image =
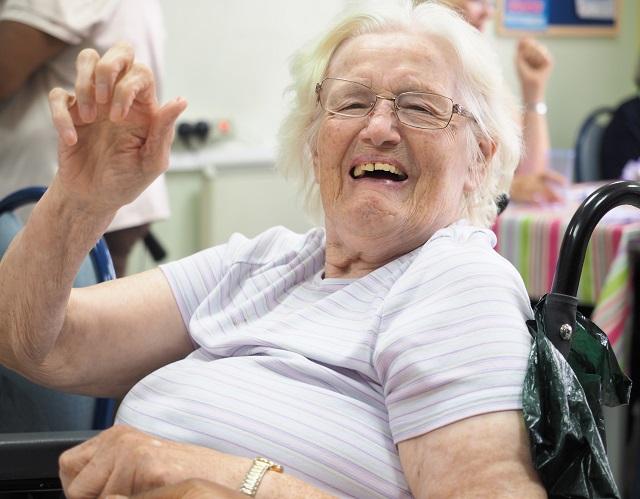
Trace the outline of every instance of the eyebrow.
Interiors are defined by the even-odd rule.
[[[351,76],[335,75],[328,75],[324,78],[334,78],[347,80],[362,84],[369,88],[377,94],[381,94],[389,91],[392,95],[396,96],[402,93],[414,92],[415,93],[428,93],[442,95],[446,95],[446,92],[440,88],[433,88],[428,86],[416,79],[409,79],[412,81],[406,82],[402,82],[396,86],[394,90],[378,89],[373,87],[371,78]]]
[[[434,93],[444,95],[444,91],[441,87],[435,88],[429,85],[417,80],[410,79],[408,83],[403,82],[395,88],[399,91],[395,92],[395,96],[401,93],[411,92],[430,93]]]

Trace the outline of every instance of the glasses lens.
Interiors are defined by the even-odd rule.
[[[398,118],[404,123],[410,126],[432,129],[445,128],[451,120],[453,109],[453,104],[452,100],[446,97],[435,94],[407,92],[399,95],[396,100]]]
[[[336,79],[328,78],[322,82],[319,95],[320,102],[324,110],[339,115],[353,117],[361,117],[367,115],[374,106],[376,101],[376,95],[371,89],[359,83]]]

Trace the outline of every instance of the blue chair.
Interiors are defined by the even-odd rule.
[[[109,399],[99,399],[83,396],[73,395],[42,387],[31,382],[13,371],[0,366],[0,433],[56,431],[75,431],[107,428],[112,425],[115,402]],[[22,227],[23,223],[14,211],[19,208],[37,202],[47,189],[43,187],[30,187],[18,191],[0,200],[0,259],[6,251],[11,241]],[[113,265],[105,242],[101,238],[84,261],[74,282],[74,287],[86,286],[114,278]]]
[[[575,148],[575,162],[574,177],[576,182],[585,182],[602,180],[603,176],[600,163],[601,153],[601,144],[604,131],[610,120],[614,112],[613,108],[603,107],[592,111],[583,122],[578,133]]]

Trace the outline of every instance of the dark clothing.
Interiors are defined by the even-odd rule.
[[[116,277],[124,277],[126,274],[126,269],[128,257],[135,243],[139,240],[143,240],[145,236],[149,233],[150,224],[144,224],[142,225],[118,230],[105,233],[104,236],[114,267]]]
[[[640,95],[624,102],[617,108],[609,124],[603,133],[601,151],[602,179],[619,179],[624,167],[629,160],[636,160],[640,158]]]

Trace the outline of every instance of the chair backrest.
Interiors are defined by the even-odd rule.
[[[33,499],[34,498],[62,498],[62,487],[59,477],[58,460],[61,453],[70,448],[79,444],[96,435],[97,431],[75,431],[71,432],[50,432],[5,434],[0,436],[0,497]]]
[[[112,424],[114,404],[112,400],[94,398],[68,394],[42,387],[31,382],[13,371],[0,366],[0,433],[85,430],[106,428]],[[46,190],[44,187],[30,187],[11,194],[0,201],[0,260],[7,249],[10,243],[23,226],[21,219],[15,213],[15,209],[37,202]],[[74,287],[81,287],[112,279],[115,274],[105,242],[101,239],[84,261],[74,282]]]
[[[584,121],[579,130],[575,147],[575,182],[581,182],[596,181],[603,179],[600,163],[600,152],[602,137],[605,129],[612,116],[614,110],[611,108],[603,107],[597,109],[590,113]]]

